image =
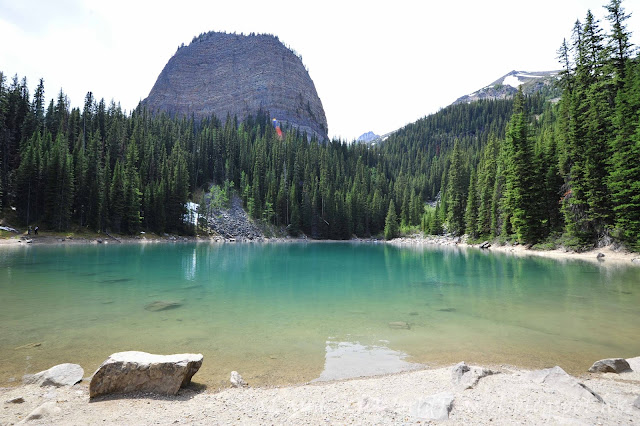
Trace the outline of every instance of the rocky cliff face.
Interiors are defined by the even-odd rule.
[[[241,35],[210,32],[197,37],[187,46],[180,47],[161,72],[148,97],[142,103],[154,112],[163,111],[173,115],[182,115],[203,118],[213,115],[224,121],[228,114],[242,120],[249,115],[254,115],[260,110],[269,112],[285,130],[289,126],[316,136],[321,140],[327,139],[328,129],[325,113],[313,82],[299,57],[279,41],[277,37],[269,35]]]

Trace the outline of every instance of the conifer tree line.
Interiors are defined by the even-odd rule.
[[[468,141],[460,140],[454,145],[449,171],[443,174],[442,199],[438,212],[431,211],[423,221],[423,228],[444,223],[449,231],[455,234],[466,233],[476,238],[497,238],[527,243],[559,241],[571,247],[585,248],[615,240],[624,242],[631,248],[640,249],[640,61],[631,44],[626,23],[630,15],[625,12],[620,0],[612,0],[605,8],[610,30],[606,33],[592,12],[588,11],[584,21],[576,21],[570,41],[564,41],[558,52],[563,67],[559,82],[560,98],[533,104],[519,91],[514,100],[512,113],[503,133],[493,132],[481,149],[475,149]]]
[[[520,91],[514,99],[488,100],[450,106],[394,132],[385,142],[372,146],[335,140],[321,144],[290,128],[280,139],[271,125],[267,111],[241,122],[232,117],[201,120],[152,114],[140,106],[130,113],[87,94],[82,108],[71,108],[63,92],[47,104],[42,79],[32,94],[25,79],[0,77],[0,208],[14,209],[22,225],[38,224],[57,231],[77,227],[131,234],[141,231],[190,233],[194,230],[185,219],[185,203],[220,190],[237,192],[252,217],[284,228],[293,235],[302,232],[314,238],[340,239],[378,235],[393,238],[402,230],[419,229],[432,234],[444,233],[534,243],[559,240],[576,247],[586,247],[613,238],[640,249],[640,61],[631,44],[626,14],[620,0],[612,0],[606,7],[607,34],[591,12],[574,26],[571,39],[563,42],[558,54],[563,67],[557,86],[527,97]]]

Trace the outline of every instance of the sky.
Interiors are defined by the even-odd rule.
[[[148,95],[160,72],[181,43],[187,44],[198,34],[213,30],[248,34],[252,32],[273,34],[301,55],[323,104],[328,122],[330,136],[349,141],[368,131],[385,134],[447,106],[461,96],[476,91],[511,71],[543,71],[559,69],[556,52],[565,37],[569,39],[574,22],[585,17],[589,8],[607,29],[604,5],[610,0],[528,0],[369,1],[327,0],[312,3],[305,1],[182,0],[178,1],[94,0],[0,0],[0,69],[10,80],[13,75],[25,76],[32,95],[40,78],[44,78],[46,99],[55,98],[62,88],[72,106],[81,106],[87,92],[91,90],[97,99],[113,100],[129,112]],[[628,29],[640,28],[640,0],[624,0],[623,7],[634,15],[628,21]],[[638,34],[632,40],[638,44]]]

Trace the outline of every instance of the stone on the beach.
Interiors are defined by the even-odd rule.
[[[594,373],[598,372],[601,373],[619,373],[632,370],[629,364],[625,359],[619,358],[613,358],[611,359],[604,359],[597,361],[590,367],[588,371]]]
[[[451,379],[453,384],[458,386],[462,390],[472,389],[478,383],[480,379],[490,375],[497,374],[494,371],[479,367],[469,367],[463,361],[453,367],[451,371]]]
[[[451,379],[453,383],[459,383],[462,378],[464,374],[470,371],[470,369],[466,364],[464,361],[457,364],[452,368],[451,373]]]
[[[529,379],[537,383],[544,384],[565,395],[580,398],[584,398],[590,400],[594,400],[602,403],[604,402],[602,398],[575,378],[571,376],[558,366],[555,367],[541,370],[531,371],[528,375]]]
[[[393,322],[389,322],[389,327],[393,329],[410,329],[410,325],[406,322],[402,321],[397,321]]]
[[[634,407],[640,410],[640,396],[638,396],[635,400],[633,404]]]
[[[32,411],[25,419],[25,421],[37,420],[60,412],[61,408],[56,406],[56,403],[52,401],[43,404]]]
[[[479,248],[484,249],[486,249],[492,246],[491,245],[489,242],[489,241],[484,241],[484,242],[480,244]]]
[[[117,393],[146,392],[169,395],[176,395],[180,388],[189,384],[193,375],[199,370],[203,361],[203,354],[188,354],[158,355],[135,351],[127,351],[113,354],[98,367],[91,380],[89,390],[90,398],[101,395]]]
[[[410,415],[421,420],[434,420],[438,421],[447,420],[453,404],[454,396],[451,392],[443,392],[428,397],[425,399],[416,401],[411,407],[410,411]]]
[[[22,397],[17,397],[6,401],[6,403],[13,404],[21,404],[25,402],[24,398]]]
[[[154,312],[168,310],[177,308],[183,305],[179,302],[167,301],[154,301],[145,306],[145,310]]]
[[[248,385],[243,379],[241,375],[236,371],[231,371],[230,381],[233,387],[244,387]]]
[[[605,256],[605,254],[600,252],[599,252],[596,257],[599,259],[603,259]]]
[[[53,386],[58,387],[67,386],[71,386],[81,381],[84,375],[84,371],[80,365],[68,363],[57,365],[47,370],[31,375],[27,375],[23,376],[23,382],[26,384],[35,384],[41,386]]]

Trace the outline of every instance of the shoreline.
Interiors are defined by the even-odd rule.
[[[426,236],[416,235],[414,236],[397,238],[388,242],[393,245],[404,246],[422,246],[424,245],[458,247],[468,249],[474,249],[489,253],[500,253],[523,257],[532,256],[545,257],[561,261],[564,260],[582,260],[604,266],[615,264],[617,265],[640,266],[640,253],[631,252],[626,250],[615,249],[612,245],[600,248],[596,248],[583,252],[576,252],[562,248],[558,248],[551,250],[536,250],[530,249],[523,245],[504,245],[500,246],[491,244],[488,248],[480,248],[481,244],[469,244],[460,238],[437,236]],[[600,253],[605,256],[598,257]]]
[[[640,266],[640,253],[616,248],[612,245],[583,252],[577,252],[561,248],[550,250],[536,250],[530,249],[523,245],[497,245],[491,244],[489,248],[482,249],[479,244],[469,244],[463,239],[446,236],[430,236],[416,235],[396,238],[388,241],[371,238],[354,238],[350,240],[317,240],[304,237],[265,237],[250,239],[241,237],[233,238],[226,238],[219,236],[180,236],[176,235],[160,236],[153,234],[138,236],[111,237],[102,235],[94,237],[80,236],[70,236],[66,237],[46,234],[35,236],[17,235],[0,239],[0,247],[17,247],[33,245],[52,245],[143,244],[181,243],[321,243],[358,243],[387,244],[404,247],[438,246],[480,250],[489,253],[498,253],[523,257],[530,256],[546,257],[560,261],[565,260],[581,260],[604,266],[611,265],[617,265]]]
[[[0,413],[0,424],[13,424],[23,421],[38,407],[47,407],[43,416],[30,422],[37,424],[205,424],[214,423],[273,424],[362,423],[430,423],[438,415],[454,424],[511,424],[515,422],[529,424],[631,424],[640,420],[640,408],[636,405],[640,399],[640,357],[627,360],[635,371],[622,373],[585,373],[577,377],[561,374],[561,380],[540,380],[540,374],[547,370],[528,370],[507,365],[477,367],[471,365],[472,371],[491,369],[491,373],[478,379],[470,388],[455,379],[454,366],[423,369],[384,375],[276,387],[207,389],[196,381],[173,397],[141,393],[100,397],[89,401],[87,379],[73,386],[59,388],[24,385],[12,388],[0,388],[0,399],[4,406]],[[448,409],[438,411],[438,401],[449,398]],[[581,386],[587,386],[603,403]],[[23,403],[10,403],[20,398]]]

